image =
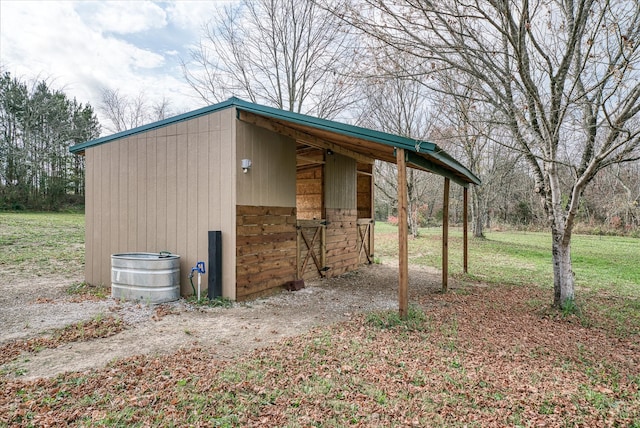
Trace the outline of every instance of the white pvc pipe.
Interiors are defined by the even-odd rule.
[[[201,274],[199,271],[198,276],[198,285],[197,294],[198,302],[200,301],[200,297],[201,281]]]

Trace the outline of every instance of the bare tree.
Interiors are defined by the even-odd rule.
[[[585,202],[581,207],[581,213],[584,219],[591,225],[597,224],[598,228],[602,227],[620,232],[631,232],[640,226],[640,164],[617,165],[605,171],[594,179],[594,183],[585,194]]]
[[[140,126],[152,122],[164,119],[172,115],[170,101],[164,97],[160,101],[154,102],[150,102],[143,91],[139,92],[137,96],[133,97],[123,94],[118,90],[114,90],[107,88],[103,88],[101,103],[98,110],[105,116],[109,123],[104,126],[106,130],[112,133],[120,132]]]
[[[352,103],[355,88],[351,71],[357,64],[356,57],[357,46],[347,27],[340,19],[309,1],[287,0],[243,0],[239,3],[226,7],[220,17],[214,18],[204,29],[204,33],[198,46],[191,50],[191,61],[182,60],[185,79],[207,103],[219,102],[231,96],[236,96],[282,109],[314,115],[325,118],[333,118]]]
[[[521,156],[519,152],[509,151],[504,147],[509,137],[496,123],[494,117],[496,112],[493,106],[481,103],[474,99],[473,92],[479,82],[468,82],[463,85],[459,85],[459,79],[454,79],[451,73],[439,72],[439,92],[433,96],[441,106],[442,114],[438,115],[436,131],[432,136],[449,152],[454,154],[482,179],[482,186],[470,186],[472,235],[479,238],[484,237],[484,228],[489,222],[490,212],[500,196],[508,189],[507,182],[512,180]]]
[[[540,195],[551,229],[554,279],[554,305],[561,307],[573,306],[575,294],[570,245],[577,212],[585,189],[599,171],[617,163],[639,160],[640,128],[638,117],[640,109],[640,8],[637,0],[613,0],[600,2],[593,0],[521,0],[508,2],[493,0],[397,1],[392,3],[382,0],[363,0],[364,4],[342,15],[360,29],[393,50],[396,56],[409,55],[419,57],[427,70],[404,70],[412,74],[449,70],[461,76],[461,84],[470,79],[481,82],[480,89],[474,89],[474,97],[482,102],[493,105],[500,114],[500,124],[511,132],[513,144],[509,148],[521,152],[535,179],[534,191]]]
[[[425,140],[430,132],[432,126],[431,113],[427,105],[423,102],[425,87],[412,79],[393,78],[366,79],[363,87],[364,101],[361,111],[359,121],[360,125],[403,136],[420,140]],[[434,184],[439,183],[433,174],[410,169],[407,176],[408,211],[409,230],[413,237],[417,237],[419,233],[419,216],[421,209],[421,201],[425,201],[428,195],[434,195]],[[394,207],[397,203],[397,171],[394,165],[378,162],[375,164],[376,186],[379,193]]]
[[[621,191],[615,192],[619,196],[617,199],[618,205],[614,208],[622,222],[621,226],[631,229],[640,225],[640,167],[637,163],[633,165],[624,165],[628,168],[622,168],[619,164],[611,170]]]
[[[176,114],[171,106],[171,101],[164,96],[158,101],[154,102],[151,106],[151,119],[154,121],[158,121],[163,120],[175,114]]]

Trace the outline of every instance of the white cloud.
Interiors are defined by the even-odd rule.
[[[222,8],[229,4],[236,3],[238,0],[196,1],[181,1],[179,0],[174,2],[167,8],[167,12],[171,20],[176,26],[199,34],[202,25],[206,23],[222,10]]]
[[[198,41],[202,24],[210,19],[225,2],[181,1],[165,3],[119,1],[115,2],[68,1],[52,2],[1,0],[0,5],[0,64],[14,76],[24,79],[52,78],[54,87],[63,89],[68,95],[84,103],[89,102],[97,109],[102,88],[118,89],[121,93],[134,97],[142,91],[153,101],[166,97],[178,111],[184,111],[200,107],[202,103],[183,79],[178,58],[186,54],[186,46]]]
[[[103,31],[121,34],[128,34],[140,32],[152,29],[159,29],[167,26],[167,19],[166,12],[158,5],[150,1],[123,1],[119,2],[89,2],[77,4],[79,10],[87,10],[87,17],[90,22]]]

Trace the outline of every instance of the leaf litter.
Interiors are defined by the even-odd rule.
[[[549,299],[549,291],[533,287],[467,286],[443,295],[434,289],[411,294],[412,314],[408,322],[392,322],[396,310],[357,313],[348,320],[313,328],[309,332],[222,360],[211,347],[184,348],[168,355],[144,355],[119,359],[103,368],[28,381],[6,377],[0,378],[0,425],[21,426],[73,425],[78,426],[291,426],[487,426],[640,426],[640,339],[637,334],[621,336],[604,325],[599,328],[575,318],[559,316],[533,303]],[[165,316],[163,309],[155,316]]]

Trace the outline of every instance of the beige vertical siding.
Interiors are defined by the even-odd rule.
[[[111,219],[109,215],[110,209],[110,205],[103,205],[103,207],[100,211],[98,219],[96,221],[101,236],[111,236],[111,230],[112,228]],[[100,191],[99,191],[100,199],[108,199],[110,193],[109,191],[110,185],[109,181],[103,181],[105,180],[99,182]],[[101,265],[96,267],[100,275],[110,275],[110,268],[107,266]],[[101,163],[106,165],[108,169],[113,163],[108,157],[103,155],[100,160]],[[102,240],[101,245],[109,250],[113,247],[111,242]],[[109,169],[106,174],[110,174]],[[110,175],[106,176],[110,178]]]
[[[326,156],[325,173],[325,205],[326,209],[353,209],[357,208],[356,201],[357,180],[356,175],[356,160],[335,153]]]
[[[358,268],[357,235],[357,176],[356,163],[354,159],[335,154],[326,156],[325,181],[325,188],[326,202],[325,217],[328,223],[326,231],[326,264],[329,269],[327,276],[336,276]]]
[[[237,165],[238,177],[237,186],[238,204],[248,206],[263,206],[296,207],[296,163],[295,140],[245,122],[238,122],[237,130],[238,134],[237,143]],[[248,173],[242,173],[240,165],[242,159],[248,159],[252,160],[252,166]]]
[[[177,248],[177,213],[178,187],[177,183],[178,175],[178,170],[173,166],[177,165],[178,148],[177,139],[177,125],[171,125],[166,128],[167,132],[166,157],[167,161],[166,168],[167,173],[166,178],[166,216],[167,220],[166,237],[166,242],[167,248]]]
[[[155,150],[156,154],[155,172],[157,177],[156,186],[156,227],[155,231],[157,243],[168,243],[168,229],[167,218],[168,214],[167,199],[167,190],[168,174],[158,174],[158,171],[167,171],[167,161],[168,155],[166,131],[166,127],[157,130],[157,138]],[[165,209],[160,208],[165,207]]]
[[[90,189],[95,189],[95,162],[96,156],[86,156],[85,163],[85,243],[86,241],[85,248],[86,257],[85,264],[85,280],[88,281],[94,277],[93,272],[93,265],[92,261],[89,257],[89,254],[93,254],[93,249],[92,245],[93,241],[93,232],[95,228],[95,224],[94,219],[95,215],[94,210],[95,205],[94,200],[98,193],[94,191],[89,192]]]
[[[221,158],[225,160],[218,163],[217,165],[220,169],[219,175],[220,179],[215,182],[220,188],[220,194],[226,194],[230,193],[232,197],[226,198],[218,204],[220,221],[224,226],[222,237],[223,243],[223,258],[224,262],[223,281],[223,295],[236,300],[236,274],[235,265],[236,233],[234,229],[235,225],[236,215],[237,194],[234,190],[233,183],[236,183],[238,174],[236,150],[232,150],[228,153],[224,153],[221,147]],[[222,141],[229,141],[235,149],[237,138],[236,130],[238,122],[235,119],[235,109],[223,113],[226,115],[220,118],[220,134]]]
[[[236,177],[235,124],[235,109],[230,109],[147,132],[134,135],[91,148],[86,151],[87,170],[86,201],[86,281],[96,284],[110,284],[110,255],[114,253],[167,250],[181,256],[181,290],[184,295],[191,292],[187,274],[197,261],[208,261],[208,230],[221,230],[223,242],[223,294],[235,300],[235,208],[236,204],[234,183]],[[206,294],[207,275],[203,279],[203,290]]]

